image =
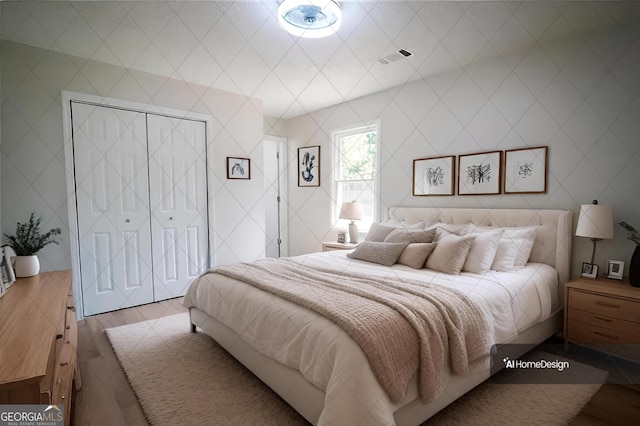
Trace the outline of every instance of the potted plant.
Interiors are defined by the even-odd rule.
[[[36,254],[44,247],[50,243],[59,244],[53,237],[61,233],[61,228],[54,228],[43,234],[40,233],[40,225],[43,217],[35,218],[35,213],[32,212],[28,223],[23,224],[18,221],[15,235],[10,235],[4,234],[9,246],[13,249],[16,255],[14,267],[16,277],[27,277],[39,274],[40,265]]]

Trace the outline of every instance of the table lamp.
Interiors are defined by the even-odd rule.
[[[364,213],[362,204],[353,200],[352,202],[346,202],[342,204],[339,217],[340,219],[344,219],[351,220],[349,225],[349,229],[350,243],[354,244],[358,242],[358,234],[357,227],[354,221],[357,220],[362,220],[364,217]]]
[[[607,205],[599,205],[596,199],[592,204],[582,205],[581,208],[576,230],[576,236],[590,238],[593,244],[592,254],[590,264],[593,265],[595,256],[597,241],[605,239],[612,239],[614,235],[613,224],[613,217],[612,208]]]

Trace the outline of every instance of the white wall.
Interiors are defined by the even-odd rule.
[[[572,33],[561,12],[556,22],[564,38],[539,43],[531,49],[484,61],[463,69],[456,69],[416,82],[289,120],[286,125],[293,159],[298,146],[321,145],[321,188],[298,188],[295,180],[297,169],[294,162],[291,169],[290,254],[299,254],[320,249],[319,241],[337,238],[330,224],[330,130],[377,119],[381,119],[381,189],[382,211],[393,205],[415,206],[568,209],[574,211],[574,227],[581,204],[588,204],[594,199],[613,206],[616,221],[624,220],[639,229],[640,225],[640,199],[637,184],[640,179],[640,34],[632,13],[606,23],[589,34]],[[549,182],[547,195],[513,195],[485,196],[417,197],[411,195],[413,158],[469,153],[539,145],[549,146]],[[625,236],[623,229],[615,225],[615,240],[600,242],[596,261],[604,269],[607,259],[624,260],[628,265],[634,246]],[[578,273],[578,265],[590,257],[591,241],[575,237],[574,243],[573,275]],[[633,11],[637,17],[640,5],[635,4]]]
[[[213,174],[214,186],[208,190],[215,201],[214,218],[215,259],[218,264],[254,260],[264,255],[264,235],[263,178],[261,174],[263,126],[261,101],[205,87],[41,49],[4,40],[1,51],[2,125],[1,168],[2,232],[14,233],[16,221],[25,221],[32,210],[43,216],[43,231],[57,226],[63,228],[60,246],[49,245],[39,253],[43,271],[71,268],[68,214],[66,197],[64,144],[62,126],[61,90],[66,90],[151,105],[211,115],[214,119],[212,128],[208,129],[209,149],[213,149],[213,164],[209,164],[209,173]],[[226,156],[248,157],[252,159],[251,181],[226,180]]]

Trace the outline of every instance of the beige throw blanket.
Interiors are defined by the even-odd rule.
[[[422,282],[359,276],[337,271],[309,267],[303,263],[285,259],[266,259],[250,264],[242,263],[218,267],[210,271],[242,281],[319,313],[339,325],[359,344],[380,384],[394,403],[404,398],[409,381],[415,372],[419,371],[419,388],[421,399],[427,403],[438,396],[446,384],[444,371],[447,367],[447,357],[454,373],[460,375],[488,365],[490,338],[488,326],[480,310],[465,296],[454,290]]]

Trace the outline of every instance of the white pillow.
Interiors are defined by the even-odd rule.
[[[464,271],[475,273],[487,273],[491,268],[496,255],[501,238],[503,233],[503,229],[496,229],[491,231],[466,234],[475,236],[475,239],[472,244],[463,267]]]
[[[514,263],[514,268],[520,268],[525,266],[528,261],[535,241],[535,237],[539,226],[528,226],[530,227],[514,228],[507,228],[503,234],[502,239],[511,239],[517,254]]]
[[[482,227],[474,225],[470,225],[469,232],[475,233],[480,232],[487,232],[499,229],[503,231],[494,260],[491,267],[492,270],[501,271],[510,271],[519,269],[525,266],[528,261],[530,255],[535,241],[535,235],[539,226],[513,227],[498,228],[492,227]]]

